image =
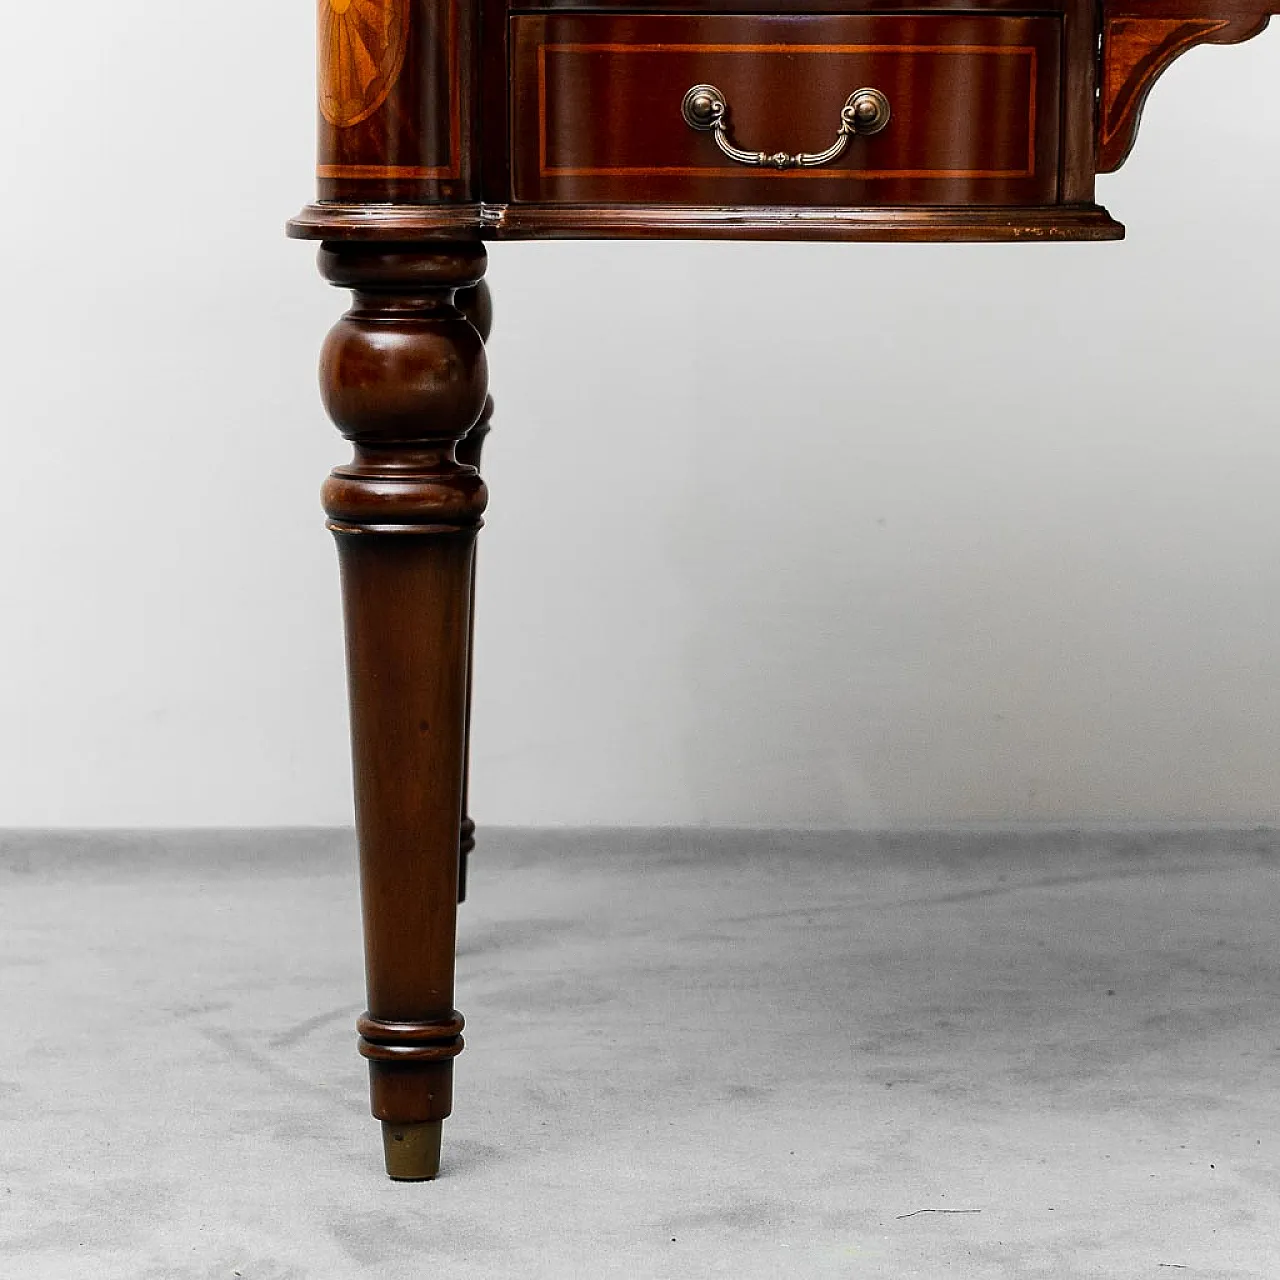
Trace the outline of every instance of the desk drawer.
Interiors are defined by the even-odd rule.
[[[566,203],[667,203],[705,205],[1036,205],[1056,201],[1058,181],[1061,24],[1056,16],[1015,17],[946,13],[901,16],[580,15],[561,13],[513,17],[512,165],[515,200]],[[687,93],[694,85],[714,86],[725,106],[722,128],[694,128],[681,110]],[[872,134],[856,131],[879,124],[863,98],[862,117],[841,134],[842,111],[852,94],[873,88],[887,100],[889,123]],[[770,159],[761,167],[729,157],[718,143],[726,146]]]

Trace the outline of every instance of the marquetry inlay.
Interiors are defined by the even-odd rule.
[[[372,115],[383,105],[403,70],[408,38],[410,0],[318,0],[319,36],[319,101],[324,118],[337,128],[355,126]]]

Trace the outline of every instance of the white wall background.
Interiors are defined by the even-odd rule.
[[[498,415],[489,453],[493,508],[483,542],[473,808],[488,823],[699,823],[880,826],[985,822],[1273,822],[1280,818],[1280,453],[1276,384],[1280,305],[1280,34],[1241,47],[1193,51],[1155,89],[1136,158],[1100,192],[1132,236],[1121,246],[497,245],[490,256],[499,320],[491,350]],[[314,392],[315,352],[344,302],[314,275],[310,248],[283,240],[282,221],[309,197],[312,124],[311,0],[273,0],[242,15],[223,6],[75,0],[6,14],[7,69],[0,79],[0,218],[5,240],[0,593],[0,826],[345,823],[350,803],[335,562],[316,502],[323,471],[346,455]]]

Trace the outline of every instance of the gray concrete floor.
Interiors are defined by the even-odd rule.
[[[711,833],[485,833],[462,921],[458,1001],[470,1024],[438,1183],[387,1183],[351,1025],[363,1003],[353,860],[348,832],[288,833],[0,836],[0,1276],[36,1280],[345,1280],[350,1277],[740,1277],[1120,1278],[1280,1277],[1280,840],[1271,832],[1134,835],[873,836]]]

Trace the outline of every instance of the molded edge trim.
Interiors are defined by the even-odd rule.
[[[1124,238],[1124,227],[1098,205],[1021,208],[903,207],[720,207],[619,205],[603,206],[515,204],[360,205],[319,204],[310,206],[288,224],[288,234],[295,239],[400,241],[478,239],[704,238],[711,239],[911,242],[1112,241]]]

